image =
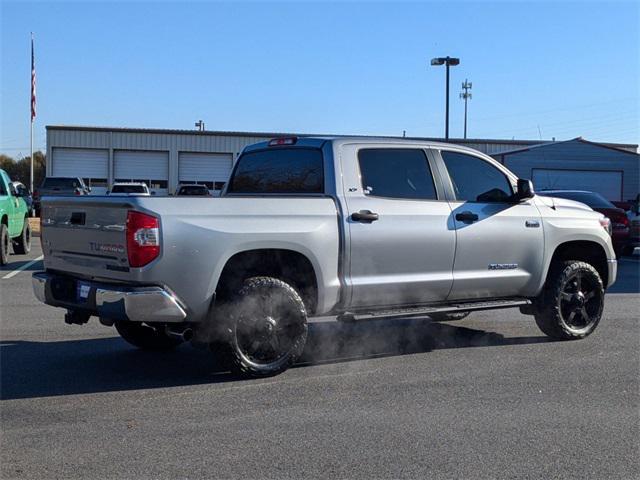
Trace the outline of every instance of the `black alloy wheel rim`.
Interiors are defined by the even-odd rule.
[[[298,336],[302,333],[303,329],[297,317],[288,305],[265,296],[261,296],[257,298],[250,298],[250,307],[238,317],[236,328],[236,336],[237,344],[242,354],[252,363],[267,366],[273,364],[277,364],[287,357],[290,352],[295,346]]]
[[[602,293],[597,282],[580,271],[576,271],[568,280],[565,284],[560,294],[560,310],[563,321],[570,328],[574,330],[583,330],[587,328],[597,321],[601,311]]]

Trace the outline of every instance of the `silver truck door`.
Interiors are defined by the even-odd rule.
[[[448,174],[455,199],[451,202],[452,220],[456,225],[457,245],[453,272],[454,282],[448,300],[519,296],[532,295],[538,283],[543,261],[544,239],[542,224],[539,212],[532,199],[516,203],[511,199],[513,184],[499,166],[481,157],[459,152],[442,150],[439,155]]]
[[[351,291],[351,299],[346,302],[352,308],[376,306],[410,305],[445,300],[452,285],[452,268],[455,249],[455,228],[452,222],[450,206],[445,200],[440,179],[435,170],[431,154],[420,146],[402,145],[361,145],[349,144],[343,146],[341,154],[342,179],[347,209],[344,216],[347,243],[346,282]]]

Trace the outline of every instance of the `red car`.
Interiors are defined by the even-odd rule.
[[[611,202],[598,193],[586,191],[574,190],[545,190],[536,193],[544,196],[557,197],[577,201],[586,204],[594,210],[600,212],[611,220],[612,228],[612,240],[614,248],[618,256],[622,254],[630,239],[630,222],[624,210],[617,207]]]

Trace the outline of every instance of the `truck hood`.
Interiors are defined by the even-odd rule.
[[[593,212],[594,210],[586,204],[580,202],[557,197],[541,196],[537,195],[537,199],[545,205],[549,207],[554,207],[557,209],[566,209]]]

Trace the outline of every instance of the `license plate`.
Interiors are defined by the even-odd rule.
[[[77,294],[77,300],[81,303],[85,303],[88,299],[91,288],[90,284],[82,282],[77,282],[76,292]]]

